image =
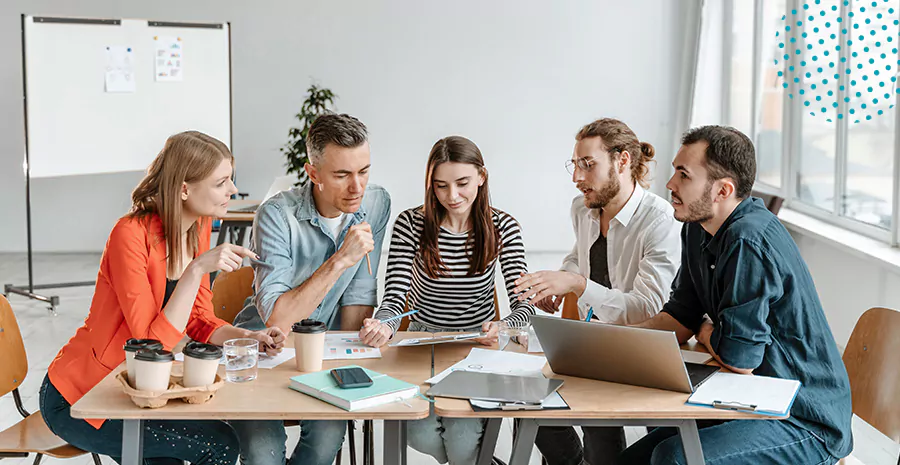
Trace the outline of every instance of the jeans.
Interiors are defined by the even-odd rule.
[[[700,424],[699,434],[706,464],[750,465],[761,464],[812,465],[833,465],[838,459],[829,454],[825,447],[824,442],[809,432],[786,421],[770,420],[734,420],[703,428]],[[672,464],[682,465],[686,463],[680,436],[675,428],[656,428],[623,452],[616,463],[626,465],[651,464],[655,465]]]
[[[242,420],[230,422],[240,441],[240,459],[242,464],[251,465],[319,465],[329,465],[333,463],[337,453],[341,449],[347,427],[347,420],[305,420],[300,422],[301,433],[300,438],[289,460],[286,463],[286,432],[282,421],[260,420]]]
[[[582,427],[584,447],[573,427],[553,427],[543,426],[538,429],[535,444],[549,465],[579,465],[585,462],[591,465],[603,465],[612,464],[620,453],[624,450],[626,445],[623,427]]]
[[[448,463],[452,465],[468,465],[476,463],[484,428],[484,421],[480,419],[459,419],[438,417],[433,411],[426,419],[414,421],[408,424],[407,438],[409,446],[420,452],[431,456],[441,464]],[[430,327],[418,322],[411,322],[408,331],[447,332],[451,331]],[[460,332],[480,331],[481,326],[458,331]]]
[[[148,465],[180,465],[185,461],[195,464],[234,465],[238,455],[238,439],[231,427],[224,422],[215,420],[194,421],[144,420],[143,449],[144,463]],[[46,376],[40,390],[40,409],[45,422],[53,433],[74,446],[86,451],[109,456],[121,464],[123,420],[106,420],[98,430],[82,419],[71,418],[70,405],[49,380]]]

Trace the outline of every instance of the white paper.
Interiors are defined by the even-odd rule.
[[[174,81],[182,81],[183,77],[184,43],[180,37],[162,36],[154,36],[155,52],[154,56],[155,64],[155,80],[159,82]]]
[[[685,350],[681,350],[682,357],[684,362],[690,363],[701,364],[705,364],[713,358],[711,354],[701,352]]]
[[[757,411],[782,415],[786,414],[800,386],[800,381],[769,377],[717,372],[698,388],[688,399],[688,403],[706,405],[711,405],[716,401],[724,403],[746,406],[755,405]]]
[[[454,371],[465,371],[500,374],[520,376],[543,377],[542,369],[546,363],[546,358],[542,356],[537,356],[511,352],[507,352],[477,348],[473,348],[466,358],[426,381],[429,384],[436,384]]]
[[[133,93],[136,89],[135,79],[133,68],[134,53],[132,48],[127,46],[112,46],[106,46],[105,91],[109,93]]]
[[[271,369],[295,357],[295,349],[291,348],[283,348],[281,352],[275,356],[269,356],[262,352],[258,354],[258,368],[267,369]],[[174,356],[175,360],[183,362],[184,358],[183,353],[176,353]],[[225,364],[225,357],[223,356],[219,362],[220,366]]]
[[[359,337],[351,334],[326,334],[323,360],[354,359],[360,359],[381,358],[382,356],[380,349],[371,347],[361,342]]]
[[[565,408],[569,406],[562,398],[558,392],[554,392],[542,401],[542,408]],[[474,399],[470,399],[470,403],[475,406],[486,409],[500,409],[500,402],[488,401]]]

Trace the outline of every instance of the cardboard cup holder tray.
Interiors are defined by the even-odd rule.
[[[183,377],[174,373],[170,376],[168,389],[164,391],[145,391],[137,390],[128,383],[127,370],[123,370],[115,377],[121,384],[124,392],[129,396],[135,405],[144,408],[159,408],[165,406],[170,399],[179,399],[190,404],[198,404],[207,402],[214,396],[215,392],[225,384],[225,380],[217,374],[214,383],[210,385],[186,388],[181,383]]]

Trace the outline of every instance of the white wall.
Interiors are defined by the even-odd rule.
[[[4,66],[0,68],[0,105],[5,123],[0,129],[0,251],[20,251],[25,249],[24,183],[21,168],[24,148],[19,14],[232,22],[234,144],[239,188],[256,196],[264,194],[273,177],[284,172],[280,147],[312,77],[339,94],[338,109],[358,116],[370,127],[374,169],[371,180],[388,188],[394,199],[394,213],[421,203],[425,163],[430,146],[441,136],[463,134],[481,146],[490,171],[494,204],[516,216],[523,225],[526,245],[531,250],[564,250],[574,240],[566,209],[575,193],[563,165],[571,153],[574,134],[581,125],[599,116],[615,116],[629,123],[641,138],[656,145],[663,163],[672,154],[675,129],[672,124],[681,64],[676,60],[681,33],[679,3],[666,0],[595,0],[556,2],[521,0],[426,2],[411,0],[381,1],[268,1],[216,0],[133,2],[110,0],[6,0],[0,4],[0,36]],[[141,173],[39,179],[33,182],[34,249],[40,251],[101,250],[114,220],[128,209],[128,196]],[[157,153],[163,142],[144,149]],[[654,184],[658,192],[666,180],[658,179]]]
[[[874,260],[862,259],[825,240],[800,233],[791,232],[812,274],[829,323],[837,343],[841,348],[845,347],[858,318],[868,309],[874,307],[886,307],[900,310],[900,272],[886,265],[877,265]]]

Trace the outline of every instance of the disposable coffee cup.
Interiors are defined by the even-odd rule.
[[[184,356],[183,375],[183,379],[182,384],[186,387],[190,387],[207,386],[213,384],[223,352],[221,348],[215,345],[196,342],[191,342],[185,346],[183,352]]]
[[[306,319],[292,325],[292,331],[294,339],[296,370],[307,372],[322,371],[322,365],[326,330],[327,330],[325,323],[316,320]]]
[[[170,351],[159,349],[141,349],[135,353],[134,359],[135,373],[135,389],[142,391],[147,391],[160,392],[168,389],[172,366],[174,361],[174,356]]]
[[[135,371],[134,364],[134,356],[137,351],[143,349],[149,349],[160,350],[164,348],[160,341],[153,339],[142,339],[130,338],[124,346],[126,358],[126,370],[129,383],[133,388],[135,385],[135,380],[134,375]]]

